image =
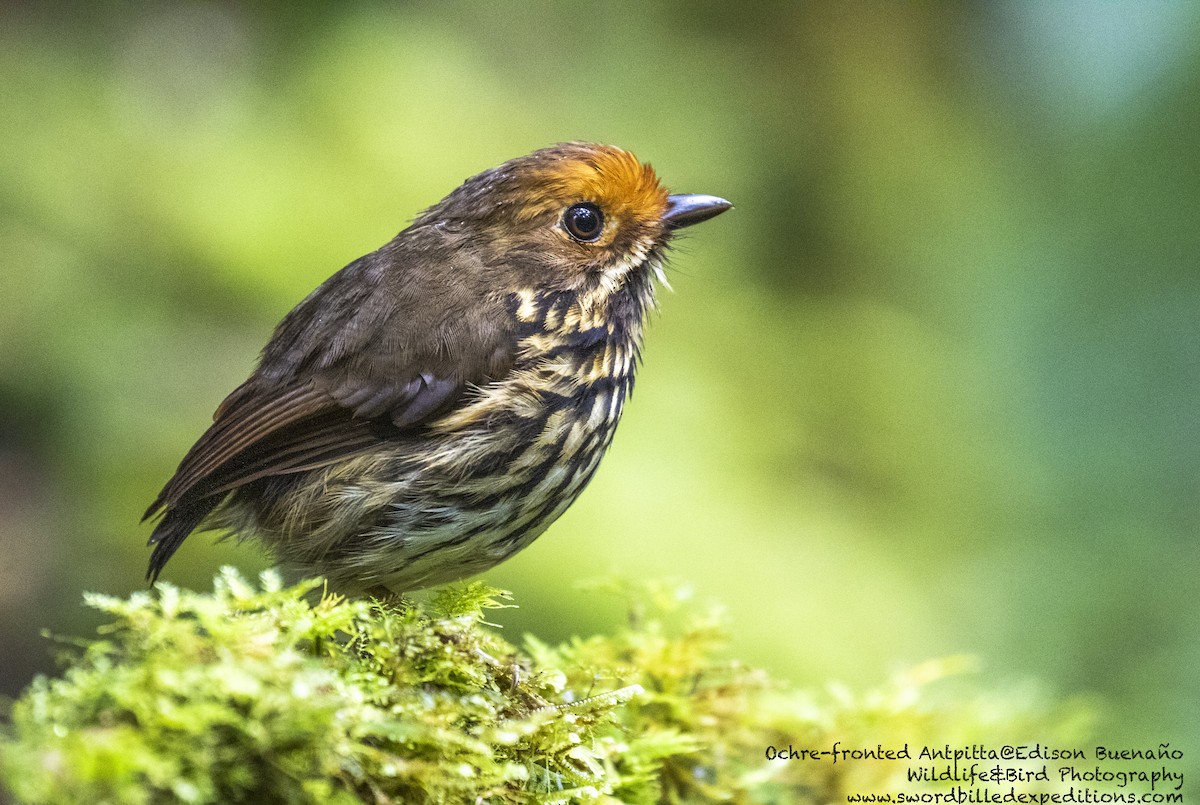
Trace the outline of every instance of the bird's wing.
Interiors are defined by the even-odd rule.
[[[146,513],[147,518],[184,500],[220,495],[262,477],[297,472],[329,464],[419,425],[427,416],[439,411],[461,394],[466,384],[423,373],[390,397],[398,424],[386,414],[360,415],[333,397],[314,380],[285,389],[264,388],[251,380],[234,392],[218,410],[213,424],[187,453],[176,472]],[[370,402],[379,403],[385,395],[377,386],[370,397]]]
[[[478,289],[462,288],[462,282],[405,270],[395,248],[386,247],[347,266],[318,288],[283,320],[265,349],[258,370],[219,406],[212,425],[194,445],[146,513],[146,517],[164,513],[150,540],[157,546],[150,568],[153,577],[184,539],[229,491],[261,478],[321,467],[417,428],[451,406],[468,388],[501,378],[511,367],[516,349],[504,315],[479,301]],[[475,302],[464,309],[457,302],[470,298]],[[459,277],[477,275],[465,266]]]

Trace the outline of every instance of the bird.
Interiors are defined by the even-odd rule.
[[[250,377],[228,395],[142,518],[155,519],[147,578],[152,585],[188,535],[202,529],[258,540],[286,570],[323,577],[331,588],[348,594],[397,595],[479,574],[524,549],[570,506],[594,475],[632,390],[648,313],[655,308],[668,250],[679,231],[727,211],[733,204],[715,195],[668,193],[651,166],[617,146],[567,141],[535,151],[470,177],[386,244],[334,273],[281,319]]]

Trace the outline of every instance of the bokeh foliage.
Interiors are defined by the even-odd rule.
[[[967,650],[1000,677],[1035,676],[1065,690],[1096,692],[1110,701],[1110,741],[1196,742],[1200,691],[1200,550],[1197,546],[1200,398],[1200,9],[1185,3],[726,3],[680,0],[660,3],[441,3],[314,5],[11,3],[0,9],[0,425],[0,682],[13,693],[50,660],[38,628],[80,633],[79,590],[125,594],[139,586],[146,556],[136,519],[222,397],[246,375],[273,322],[329,273],[385,239],[469,174],[555,140],[613,141],[652,161],[673,189],[726,195],[738,209],[694,231],[681,247],[633,401],[596,483],[545,538],[492,576],[526,603],[503,622],[554,640],[597,627],[615,614],[571,584],[597,567],[635,575],[681,574],[730,603],[739,653],[793,680],[876,681],[889,665]],[[169,569],[173,581],[200,586],[219,562],[262,566],[252,548],[192,539]]]

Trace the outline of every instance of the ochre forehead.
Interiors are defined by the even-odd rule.
[[[543,192],[543,205],[552,206],[588,201],[598,204],[607,215],[633,221],[658,221],[667,208],[667,193],[650,165],[642,163],[632,153],[610,146],[589,146],[546,164],[539,173],[538,182]]]

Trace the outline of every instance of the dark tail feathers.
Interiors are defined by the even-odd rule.
[[[148,542],[155,547],[150,559],[146,578],[152,584],[156,581],[163,568],[190,533],[198,527],[203,519],[219,504],[223,496],[216,495],[189,501],[182,501],[167,509],[163,518],[156,526]]]

